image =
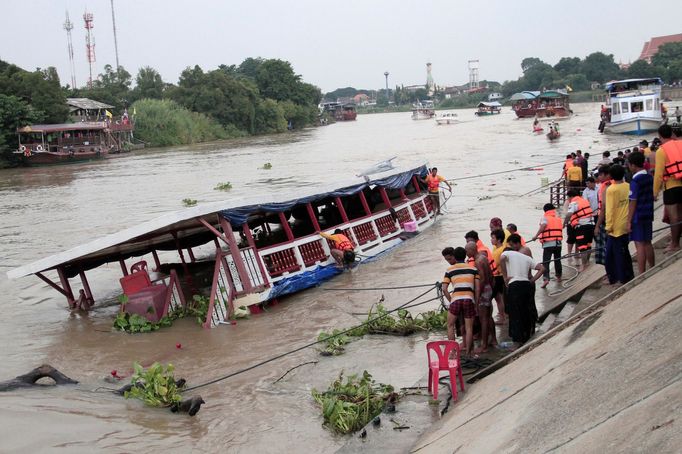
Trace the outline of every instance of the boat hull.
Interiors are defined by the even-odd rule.
[[[447,125],[459,123],[459,120],[455,118],[437,118],[436,121],[438,125]]]
[[[615,134],[619,134],[636,135],[636,136],[649,134],[658,130],[661,123],[660,120],[648,118],[633,118],[615,122],[607,122],[604,129],[605,132]]]
[[[67,164],[77,162],[94,160],[103,158],[108,153],[100,151],[81,151],[73,153],[63,152],[32,152],[30,156],[22,155],[21,158],[22,163],[26,165],[38,165],[61,164]]]

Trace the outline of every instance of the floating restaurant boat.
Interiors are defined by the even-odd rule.
[[[460,121],[457,114],[455,113],[446,112],[436,117],[436,122],[438,125],[451,124],[459,123]]]
[[[343,104],[336,102],[328,102],[321,105],[321,109],[323,112],[327,112],[337,121],[351,121],[356,120],[357,116],[356,106],[353,103]]]
[[[253,313],[259,312],[263,303],[316,285],[342,272],[330,255],[330,243],[319,234],[340,229],[350,239],[361,262],[387,251],[434,222],[436,210],[420,179],[428,173],[425,164],[396,168],[387,161],[345,182],[318,189],[277,196],[209,203],[171,213],[9,271],[6,276],[13,279],[34,274],[64,296],[72,308],[77,302],[70,280],[79,275],[81,283],[80,298],[91,304],[94,300],[85,272],[109,263],[119,262],[123,276],[120,281],[123,292],[128,298],[126,310],[157,319],[166,314],[171,307],[184,304],[185,297],[197,292],[193,289],[189,268],[203,264],[213,269],[208,314],[202,325],[209,327],[222,323],[234,313],[235,307],[245,306]],[[159,251],[177,251],[181,262],[168,271],[169,265],[160,263]],[[206,258],[197,261],[193,249],[206,252]],[[147,262],[155,264],[153,271],[147,268]]]
[[[419,101],[413,105],[412,114],[412,120],[425,120],[433,118],[435,115],[434,105],[433,101],[426,100],[424,101]]]
[[[540,120],[547,119],[551,119],[555,120],[569,118],[572,114],[569,104],[569,96],[567,91],[563,89],[557,90],[533,91],[524,91],[513,95],[510,99],[512,102],[512,107],[518,118],[531,118],[537,116]]]
[[[604,86],[608,94],[607,105],[607,111],[602,119],[604,123],[599,126],[604,132],[637,135],[643,135],[656,131],[663,121],[661,110],[661,94],[662,80],[658,78],[648,78],[646,79],[629,79],[609,82]]]
[[[127,122],[110,123],[102,120],[102,122],[86,122],[59,124],[35,125],[26,126],[18,129],[19,148],[13,152],[19,156],[24,164],[51,164],[77,162],[101,158],[108,154],[124,152],[125,144],[132,142],[133,123]]]
[[[479,109],[475,113],[475,115],[480,116],[487,116],[501,113],[501,103],[494,101],[492,102],[480,102],[477,107]]]

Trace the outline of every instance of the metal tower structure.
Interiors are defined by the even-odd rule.
[[[70,63],[71,79],[71,88],[73,89],[77,88],[76,83],[75,70],[74,55],[72,39],[72,35],[71,31],[74,27],[73,23],[70,20],[68,10],[66,12],[66,19],[63,25],[64,31],[65,29],[67,33],[68,51]]]
[[[116,67],[117,72],[118,70],[120,65],[119,64],[119,57],[117,41],[117,32],[115,19],[114,4],[114,0],[111,0],[111,10],[112,16],[113,32],[115,49]]]
[[[435,92],[435,85],[434,80],[431,73],[432,68],[432,64],[429,62],[430,63],[426,63],[427,74],[426,87],[428,96],[432,96]]]
[[[93,69],[93,64],[96,60],[95,55],[95,45],[94,38],[92,34],[94,16],[86,10],[83,17],[85,23],[86,35],[86,54],[89,66],[89,74],[88,87],[92,89],[93,77],[92,79]]]
[[[469,90],[479,89],[479,60],[468,60],[469,76]]]

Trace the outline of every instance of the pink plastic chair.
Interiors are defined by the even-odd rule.
[[[452,395],[455,401],[458,399],[457,388],[457,377],[459,377],[460,388],[463,393],[464,385],[460,359],[460,345],[455,341],[445,340],[447,341],[438,341],[430,342],[426,344],[429,368],[428,389],[432,394],[434,400],[438,398],[439,380],[440,371],[445,370],[449,370]],[[454,359],[448,359],[454,349],[456,353]],[[432,358],[432,353],[436,357]]]

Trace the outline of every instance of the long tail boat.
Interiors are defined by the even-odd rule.
[[[208,313],[203,325],[208,328],[224,322],[234,313],[235,307],[247,307],[251,313],[258,313],[264,303],[316,285],[342,272],[331,257],[329,242],[320,236],[320,232],[330,233],[340,228],[352,242],[360,262],[376,257],[414,235],[414,231],[430,226],[435,220],[435,209],[420,179],[428,173],[425,164],[396,168],[388,161],[373,170],[336,185],[285,195],[213,202],[170,213],[144,223],[11,270],[7,274],[10,280],[34,274],[64,296],[72,308],[77,302],[71,280],[80,277],[80,297],[90,305],[95,302],[85,273],[105,264],[119,262],[122,274],[120,287],[130,300],[140,299],[153,302],[143,313],[158,311],[159,317],[176,305],[185,304],[185,297],[196,293],[189,269],[202,262],[213,269]],[[162,264],[159,257],[160,251],[176,251],[181,262],[168,272],[168,264]],[[198,261],[194,253],[197,248],[208,253]],[[185,279],[177,278],[181,272]]]

